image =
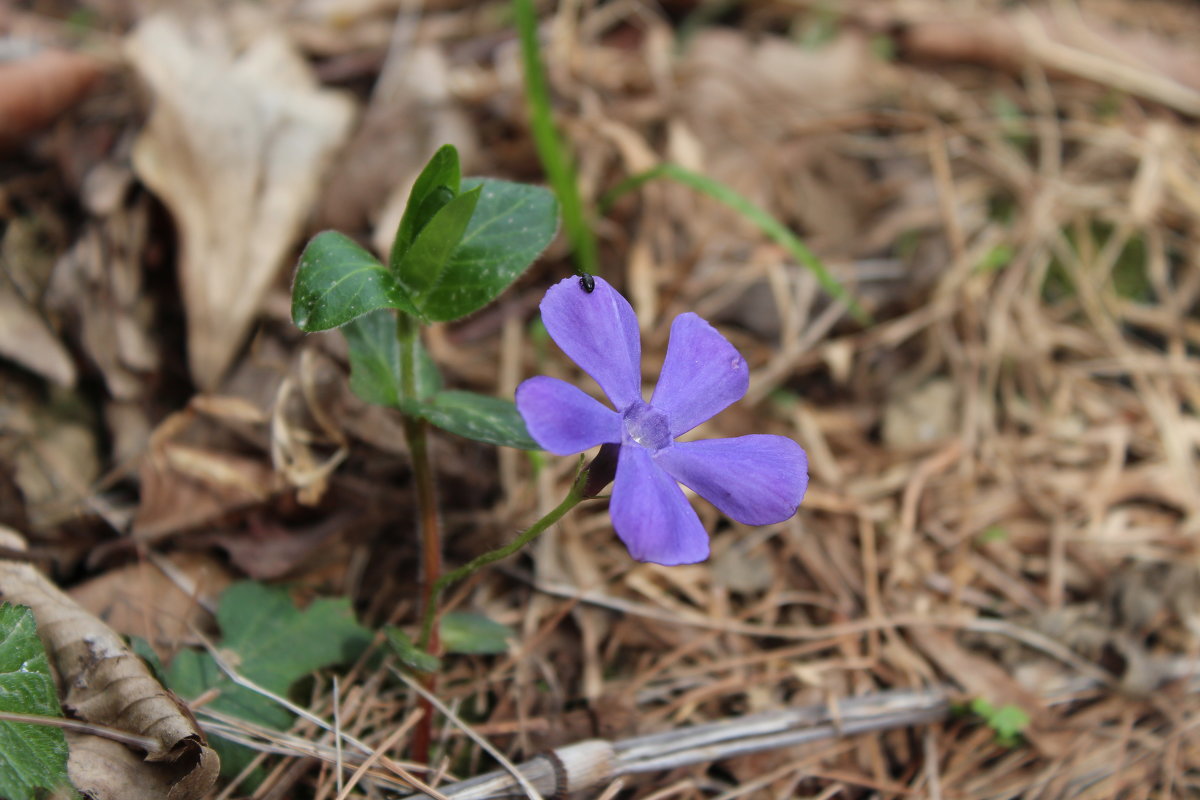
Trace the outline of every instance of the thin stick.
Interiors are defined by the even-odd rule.
[[[151,737],[143,736],[107,726],[75,720],[57,717],[0,711],[0,721],[56,727],[70,732],[99,736],[147,752],[154,752],[161,747],[161,742]]]
[[[542,796],[516,766],[484,738],[475,732],[452,711],[439,700],[402,671],[393,667],[392,671],[414,691],[420,695],[497,761],[512,777],[531,800],[543,800]]]
[[[344,784],[343,775],[344,766],[343,761],[342,732],[340,713],[340,697],[338,676],[334,675],[332,681],[332,712],[333,718],[336,767],[335,773],[338,795],[341,796]]]
[[[509,793],[515,788],[513,769],[527,782],[531,780],[545,791],[553,791],[559,776],[546,766],[547,761],[571,762],[569,793],[589,789],[627,775],[661,771],[784,747],[854,734],[896,729],[935,722],[945,718],[950,712],[949,687],[917,691],[898,691],[842,700],[838,705],[836,723],[827,704],[784,710],[656,733],[610,743],[597,740],[578,743],[554,751],[554,758],[538,757],[518,767],[494,772],[441,788],[444,793],[455,800],[481,800]]]
[[[333,726],[318,716],[283,697],[261,686],[236,672],[224,659],[216,648],[203,634],[193,628],[193,634],[197,636],[217,665],[232,682],[271,700],[328,732],[335,733]],[[438,800],[447,800],[443,795],[389,759],[381,759],[381,762],[416,789]],[[349,734],[342,733],[341,738],[365,754],[372,754],[372,748]]]
[[[374,763],[417,723],[424,713],[419,707],[413,711],[379,746],[374,752],[363,761],[347,781],[344,788],[341,788],[335,800],[346,800],[350,793]]]

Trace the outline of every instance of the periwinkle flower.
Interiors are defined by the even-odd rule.
[[[700,562],[709,556],[708,535],[678,484],[686,485],[735,521],[755,525],[778,523],[794,515],[808,484],[806,453],[793,440],[772,434],[682,442],[681,436],[743,397],[748,387],[748,368],[744,359],[724,337],[695,313],[682,313],[672,323],[666,359],[650,402],[642,400],[639,331],[633,308],[610,284],[598,277],[590,294],[572,277],[550,288],[539,306],[546,329],[561,349],[599,384],[616,411],[567,382],[544,376],[527,379],[516,390],[516,404],[532,438],[552,454],[569,455],[609,442],[620,446],[610,505],[613,526],[634,559],[672,565]]]

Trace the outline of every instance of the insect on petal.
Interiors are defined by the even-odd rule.
[[[636,316],[630,304],[602,278],[594,276],[594,289],[589,294],[575,278],[564,279],[548,290],[540,306],[543,322],[550,336],[567,355],[596,381],[619,411],[641,398],[640,337]]]

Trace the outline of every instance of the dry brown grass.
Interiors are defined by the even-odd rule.
[[[821,706],[826,738],[653,771],[592,783],[589,796],[653,798],[818,797],[1175,797],[1200,793],[1198,650],[1200,627],[1200,148],[1200,83],[1194,51],[1200,14],[1192,4],[1109,0],[1012,13],[1003,3],[747,1],[676,50],[691,3],[606,2],[562,2],[544,31],[560,123],[578,154],[582,191],[592,202],[621,178],[667,159],[724,181],[785,220],[874,313],[877,323],[863,329],[820,294],[812,277],[728,210],[675,185],[652,183],[598,223],[607,278],[625,288],[642,321],[647,381],[655,379],[672,317],[691,309],[720,325],[752,364],[750,396],[702,428],[700,436],[770,432],[793,436],[809,451],[813,484],[797,518],[765,529],[732,524],[701,501],[696,507],[714,537],[711,562],[677,569],[629,562],[601,503],[572,515],[520,559],[467,581],[448,600],[514,626],[518,636],[506,658],[449,658],[438,696],[515,761],[595,737],[611,741],[784,709]],[[357,140],[317,219],[363,231],[384,213],[388,192],[442,139],[455,140],[472,172],[535,180],[539,172],[525,126],[515,46],[497,4],[380,2],[338,21],[297,8],[279,17],[331,80],[362,89],[381,71],[395,91],[373,93]],[[350,591],[370,622],[414,622],[409,508],[393,425],[340,390],[336,343],[305,340],[272,321],[223,393],[273,395],[287,374],[290,392],[326,414],[277,417],[277,434],[305,421],[314,436],[289,439],[300,472],[349,441],[350,456],[310,499],[328,509],[349,497],[367,510],[328,544],[319,567],[298,562],[290,577],[317,588]],[[564,494],[573,460],[550,459],[534,480],[530,460],[446,440],[438,441],[451,560],[465,560],[536,518]],[[560,246],[493,311],[433,334],[429,345],[456,383],[506,396],[531,373],[579,377],[563,358],[530,345],[526,325],[546,282],[567,268]],[[932,691],[1022,708],[1031,718],[1021,742],[1006,747],[972,714],[900,718],[872,732],[846,735],[837,708],[854,698]],[[409,687],[365,661],[340,681],[339,725],[369,746],[404,754],[415,701]],[[254,797],[338,796],[333,760],[354,769],[363,754],[335,752],[331,735],[302,720],[277,747],[314,758],[263,757],[271,775]],[[457,726],[439,721],[445,756],[424,779],[442,785],[496,766]],[[384,758],[364,769],[355,797],[403,786]],[[311,711],[332,720],[331,686],[315,688]],[[553,764],[534,761],[552,782]]]

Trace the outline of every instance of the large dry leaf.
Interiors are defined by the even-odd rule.
[[[157,744],[144,754],[95,736],[71,734],[68,773],[76,787],[97,800],[184,800],[203,797],[215,782],[220,762],[184,705],[156,681],[143,661],[127,647],[121,637],[62,593],[28,562],[0,559],[0,600],[30,606],[57,677],[62,705],[71,717],[150,738]],[[18,551],[25,549],[22,537],[10,528],[0,528],[0,547]]]
[[[162,198],[176,219],[182,242],[180,272],[188,323],[189,366],[196,383],[203,388],[213,389],[229,366],[270,284],[275,280],[295,244],[332,155],[347,135],[354,111],[351,99],[318,87],[308,67],[283,36],[272,32],[254,41],[242,55],[234,56],[223,32],[210,25],[163,15],[146,19],[131,36],[126,48],[136,70],[154,92],[155,110],[134,148],[134,165],[141,179]]]

